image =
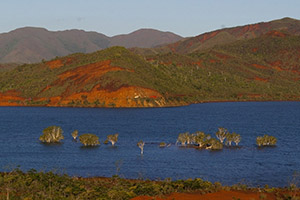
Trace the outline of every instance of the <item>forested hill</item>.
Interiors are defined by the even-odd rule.
[[[253,39],[261,36],[266,34],[270,32],[279,31],[280,33],[284,33],[292,35],[300,35],[300,21],[295,19],[289,18],[283,18],[283,19],[266,22],[262,22],[248,25],[222,29],[213,31],[198,35],[199,36],[184,39],[174,43],[166,45],[163,45],[159,48],[152,49],[160,53],[165,52],[163,53],[169,52],[182,53],[186,54],[201,50],[209,49],[217,45],[231,44],[236,41]]]
[[[73,106],[96,107],[151,107],[176,106],[209,101],[237,101],[294,100],[300,100],[300,37],[297,31],[289,31],[281,29],[267,31],[259,36],[247,39],[239,39],[226,44],[219,44],[206,49],[201,49],[183,53],[175,51],[157,53],[157,49],[126,49],[122,47],[114,47],[88,54],[74,54],[35,64],[29,64],[20,66],[0,72],[0,105],[17,106],[35,105],[40,106]]]

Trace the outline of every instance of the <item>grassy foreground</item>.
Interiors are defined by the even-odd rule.
[[[288,188],[270,188],[266,186],[265,188],[250,188],[246,185],[239,184],[231,186],[223,186],[219,183],[213,183],[199,179],[178,180],[174,181],[168,180],[159,181],[141,180],[133,180],[123,179],[117,176],[113,176],[112,178],[87,178],[71,177],[67,175],[62,175],[51,172],[39,172],[35,170],[30,170],[27,172],[23,172],[18,169],[13,170],[13,171],[0,174],[0,199],[86,199],[131,199],[140,196],[153,196],[163,198],[173,193],[193,193],[197,192],[199,195],[224,191],[234,191],[253,192],[261,194],[262,200],[270,194],[278,199],[299,199],[299,189],[295,184],[291,184]]]

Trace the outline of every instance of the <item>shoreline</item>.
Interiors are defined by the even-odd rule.
[[[116,107],[108,106],[82,106],[83,105],[78,106],[58,105],[22,105],[14,103],[6,102],[0,102],[0,107],[47,107],[52,108],[50,107],[57,108],[96,108],[115,109],[132,109],[159,108],[168,108],[183,107],[198,104],[220,103],[234,103],[253,102],[300,102],[300,99],[297,99],[293,100],[208,100],[186,104],[178,105],[156,106],[152,107],[146,106],[139,106],[133,107],[135,106],[128,107],[122,107],[114,106]]]

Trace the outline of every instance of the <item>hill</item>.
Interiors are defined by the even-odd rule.
[[[271,32],[260,37],[244,41],[242,40],[229,45],[218,46],[208,50],[197,52],[187,55],[183,55],[172,53],[140,56],[122,47],[114,47],[89,54],[76,54],[36,64],[24,65],[8,71],[0,73],[0,105],[32,105],[57,106],[116,107],[152,107],[184,105],[208,101],[291,100],[300,100],[300,37],[292,35],[282,35],[277,32]]]
[[[35,64],[26,64],[21,66],[7,68],[0,73],[0,105],[26,106],[30,105],[45,106],[72,106],[95,107],[155,107],[184,105],[195,103],[217,101],[255,101],[278,100],[300,100],[300,37],[298,31],[298,21],[294,21],[293,31],[278,25],[278,30],[271,30],[249,39],[239,39],[226,44],[221,43],[210,48],[193,50],[189,53],[184,53],[169,51],[165,53],[157,53],[157,48],[147,49],[127,49],[123,47],[113,47],[87,54],[78,53]],[[287,19],[283,19],[282,24],[286,24]]]
[[[58,56],[65,56],[74,53],[90,53],[113,46],[136,47],[143,47],[148,48],[159,45],[175,42],[183,38],[175,34],[168,32],[162,32],[157,30],[147,29],[142,29],[129,34],[111,37],[106,36],[102,34],[94,32],[86,32],[82,30],[72,30],[52,32],[42,28],[25,27],[6,33],[0,34],[0,63],[32,63],[52,59]]]
[[[129,34],[119,35],[112,37],[111,40],[110,46],[122,46],[128,48],[136,47],[145,48],[151,48],[160,45],[172,43],[176,42],[184,38],[182,38],[182,37],[170,32],[163,32],[152,29],[140,29]]]
[[[191,53],[195,51],[208,49],[213,47],[217,45],[229,44],[236,41],[242,40],[246,40],[256,38],[261,36],[271,31],[277,30],[278,31],[293,35],[300,35],[300,21],[295,19],[289,18],[285,18],[268,22],[264,22],[242,26],[230,28],[226,28],[206,33],[198,35],[198,36],[185,39],[172,44],[166,45],[159,48],[155,51],[162,52],[170,52],[168,51],[179,53]]]

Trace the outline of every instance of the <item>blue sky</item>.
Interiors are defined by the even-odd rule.
[[[300,0],[195,0],[96,0],[2,0],[0,8],[0,33],[8,32],[17,28],[28,26],[43,27],[53,31],[71,29],[80,29],[99,32],[109,36],[126,33],[142,28],[152,28],[164,31],[170,31],[183,36],[194,36],[206,32],[222,28],[248,24],[288,17],[300,19]]]

